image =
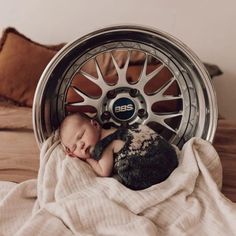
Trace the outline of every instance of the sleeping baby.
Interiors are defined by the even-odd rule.
[[[168,177],[177,166],[178,162],[177,155],[174,147],[170,144],[162,137],[146,125],[138,124],[134,124],[127,127],[122,126],[117,128],[104,129],[96,120],[88,118],[83,114],[76,113],[67,116],[63,121],[60,127],[60,134],[61,142],[66,152],[70,157],[74,157],[82,159],[88,163],[96,173],[97,175],[105,177],[112,176],[116,176],[119,181],[127,187],[134,190],[139,190],[144,189],[161,182],[168,178]]]

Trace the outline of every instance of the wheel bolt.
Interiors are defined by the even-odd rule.
[[[136,97],[138,94],[138,90],[136,89],[131,89],[129,93],[131,97]]]
[[[111,115],[109,111],[107,111],[103,112],[103,114],[101,115],[101,119],[104,121],[105,120],[109,120],[111,117]]]
[[[147,114],[145,109],[139,109],[138,111],[138,115],[141,119],[142,118]]]
[[[116,95],[117,95],[115,90],[110,90],[107,94],[107,98],[112,99],[116,97]]]

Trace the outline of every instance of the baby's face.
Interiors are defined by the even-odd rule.
[[[61,133],[61,138],[62,142],[66,149],[67,154],[68,154],[72,157],[77,157],[83,159],[91,158],[91,153],[94,147],[99,140],[100,138],[100,126],[97,121],[82,119],[77,117],[73,117],[68,120],[67,124],[63,129]]]

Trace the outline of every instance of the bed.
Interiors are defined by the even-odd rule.
[[[2,200],[12,188],[18,184],[27,181],[37,179],[39,167],[39,147],[34,132],[32,122],[32,112],[33,98],[37,84],[41,74],[48,63],[53,57],[64,45],[64,43],[56,45],[42,45],[31,40],[13,28],[7,28],[4,32],[0,44],[0,138],[0,197]],[[216,132],[213,143],[213,145],[219,154],[223,169],[223,178],[222,193],[233,202],[236,202],[236,122],[219,116]],[[217,65],[205,64],[212,78],[222,73]]]
[[[1,181],[9,181],[17,183],[33,178],[37,178],[37,174],[39,165],[39,149],[34,136],[32,124],[32,109],[27,107],[20,107],[8,102],[1,102],[1,112],[0,110],[1,118],[0,146],[1,154],[0,177]],[[236,122],[221,118],[219,120],[214,142],[213,144],[219,154],[223,168],[223,183],[222,192],[232,201],[236,202],[236,174],[235,170],[236,166],[235,160],[236,150],[236,143],[235,139],[236,133]]]

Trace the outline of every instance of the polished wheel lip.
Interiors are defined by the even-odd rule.
[[[200,121],[205,119],[204,116],[210,116],[208,123],[209,127],[207,131],[205,131],[203,126],[199,126],[197,130],[195,135],[200,137],[204,134],[206,140],[212,142],[213,140],[217,124],[217,117],[218,113],[215,93],[210,79],[208,74],[205,68],[202,64],[197,56],[187,46],[177,39],[170,35],[161,31],[157,30],[153,30],[149,28],[137,26],[125,25],[127,26],[122,26],[110,27],[99,30],[89,34],[68,44],[58,52],[51,62],[47,66],[42,75],[36,90],[33,105],[33,126],[35,134],[39,147],[41,147],[42,143],[46,138],[41,126],[44,125],[44,119],[42,115],[42,105],[49,106],[49,110],[51,106],[45,103],[45,90],[47,86],[48,80],[56,67],[64,57],[66,57],[68,53],[72,51],[76,48],[78,44],[82,44],[93,37],[105,34],[114,34],[114,32],[128,32],[132,31],[150,35],[154,38],[159,38],[180,50],[193,63],[197,70],[202,80],[201,82],[207,91],[207,97],[204,97],[210,105],[206,109],[201,111],[200,117]],[[203,88],[197,87],[196,90],[200,90]],[[197,86],[201,86],[198,83]]]

